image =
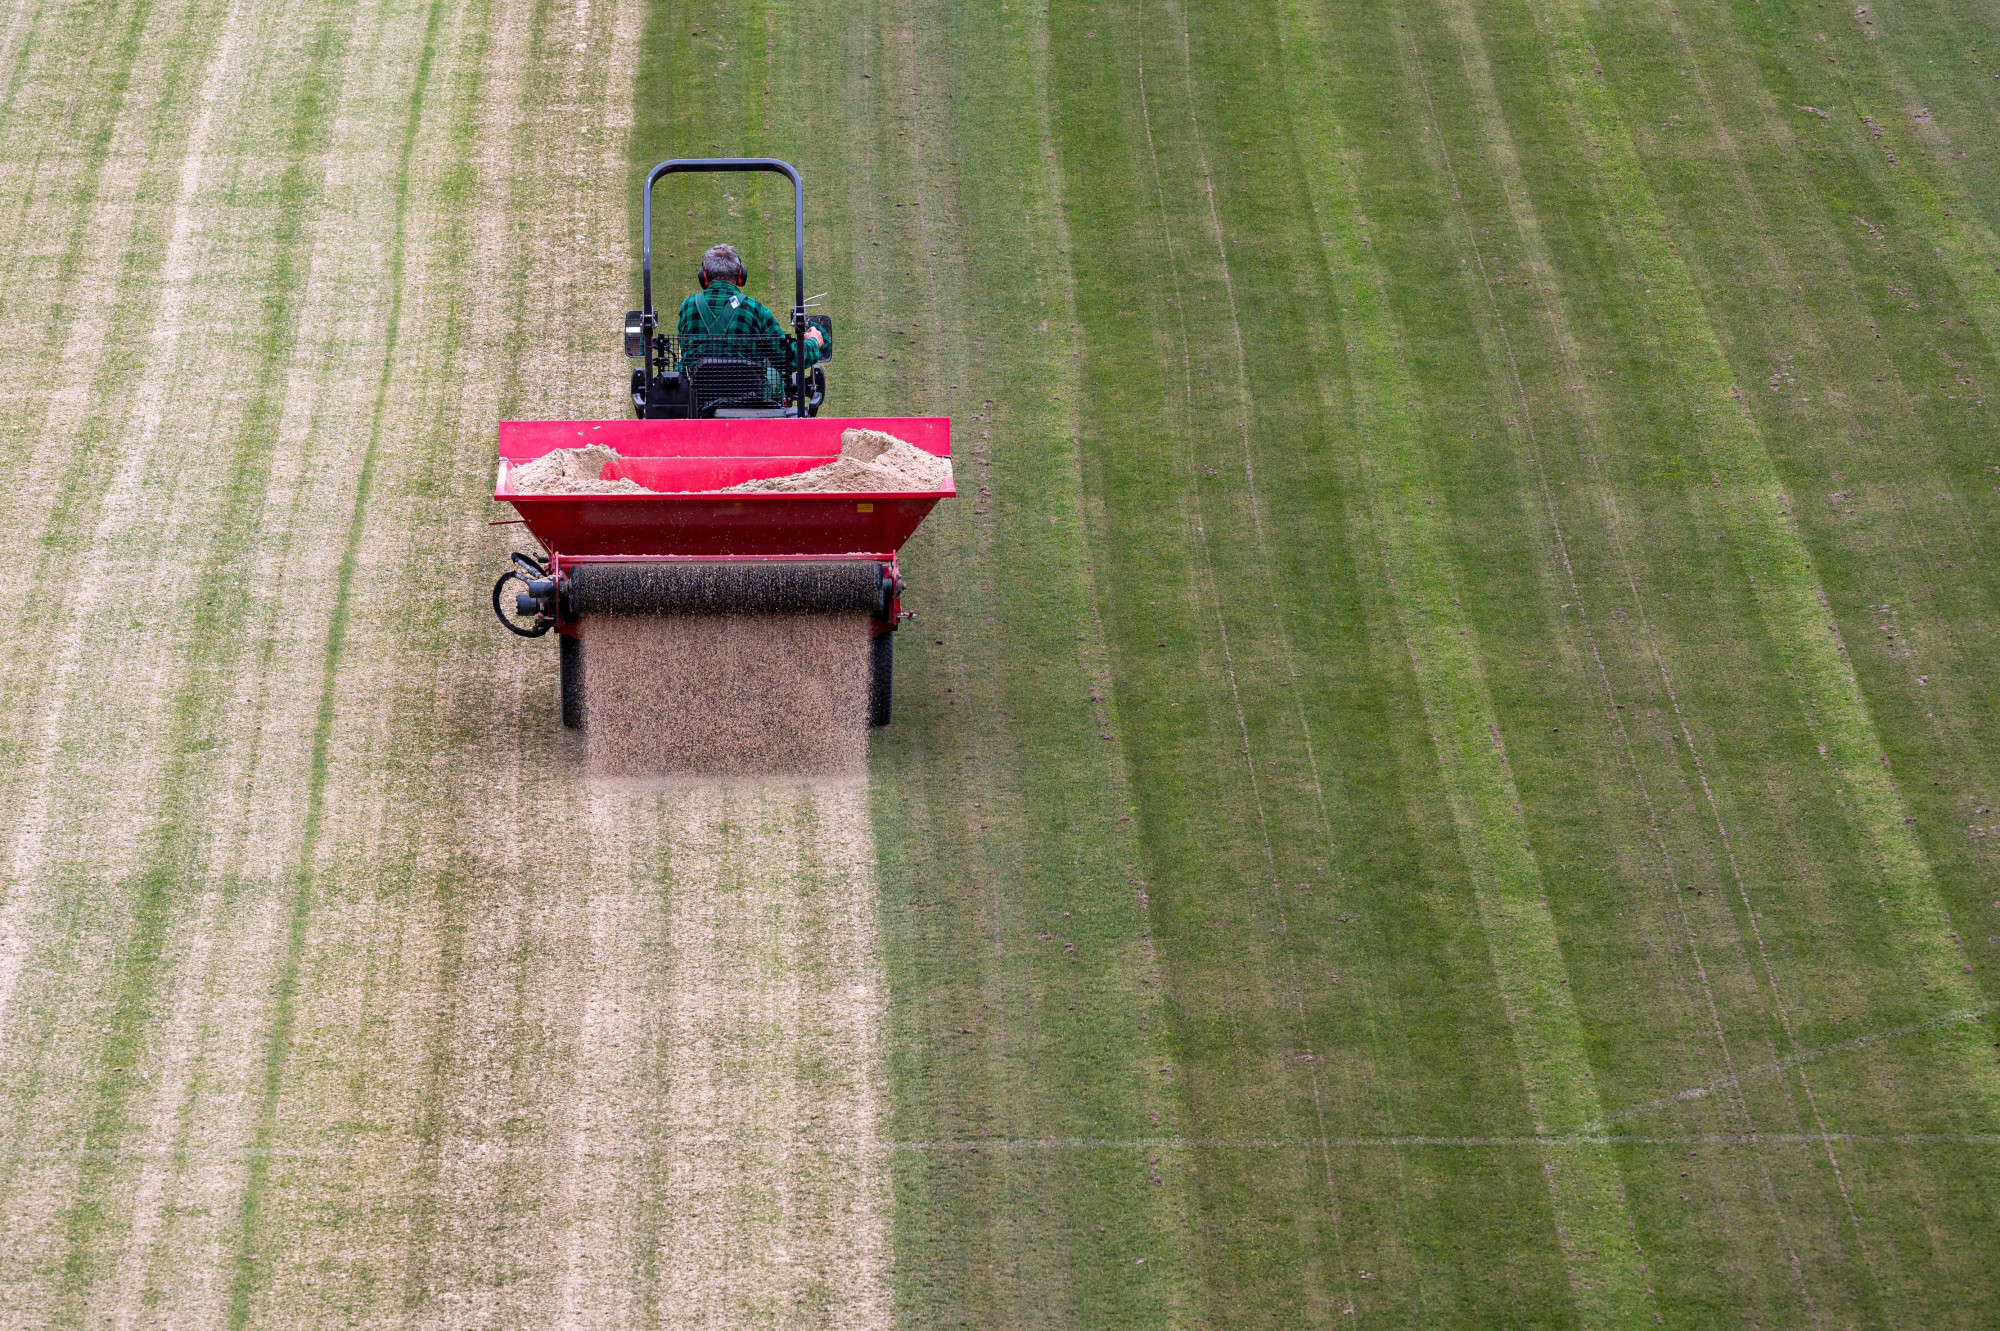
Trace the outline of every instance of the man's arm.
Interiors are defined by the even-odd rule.
[[[789,343],[792,339],[791,333],[780,324],[773,313],[761,303],[753,300],[754,309],[752,313],[753,321],[760,325],[754,336],[782,338]],[[808,327],[805,340],[805,364],[808,368],[818,362],[823,344],[821,332],[816,328]],[[789,363],[789,353],[784,359]]]

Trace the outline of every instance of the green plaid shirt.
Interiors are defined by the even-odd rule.
[[[705,290],[686,298],[678,310],[677,329],[684,355],[735,356],[768,360],[772,355],[769,343],[753,342],[748,339],[785,339],[790,344],[790,334],[764,305],[727,281],[713,280]],[[810,366],[818,360],[818,350],[810,338],[805,343],[806,364]],[[789,367],[792,358],[788,348],[779,364]]]

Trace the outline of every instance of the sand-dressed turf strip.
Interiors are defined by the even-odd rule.
[[[915,1326],[1980,1325],[1995,1291],[1994,950],[2000,937],[2000,615],[1992,438],[2000,84],[1976,7],[1444,0],[1214,5],[227,5],[12,6],[1,21],[0,453],[34,613],[0,620],[0,1322]],[[632,305],[630,185],[664,155],[783,155],[806,173],[809,279],[842,329],[830,411],[952,415],[961,490],[905,549],[895,725],[871,738],[867,785],[595,788],[555,715],[554,652],[501,635],[481,602],[516,529],[487,529],[492,421],[622,412],[616,315]],[[660,275],[672,290],[709,242],[737,243],[767,304],[789,299],[785,190],[711,179],[661,202]]]
[[[602,790],[587,813],[600,846],[627,851],[635,874],[591,901],[590,991],[584,1002],[578,1095],[564,1189],[576,1216],[564,1256],[563,1313],[575,1324],[888,1326],[888,1147],[881,1135],[883,994],[876,931],[875,873],[864,783],[689,789],[661,796]],[[664,863],[643,849],[657,828],[671,840]]]
[[[96,207],[139,219],[117,247],[86,225],[57,282],[127,281],[123,322],[83,319],[32,368],[46,386],[13,400],[39,427],[7,466],[44,503],[23,514],[44,545],[55,632],[8,639],[22,759],[8,820],[0,1032],[6,1049],[7,1318],[69,1323],[455,1322],[470,1308],[542,1325],[630,1319],[880,1326],[886,1321],[881,982],[866,788],[745,790],[681,797],[591,791],[553,719],[552,654],[526,657],[458,593],[501,555],[479,492],[501,416],[598,414],[615,405],[622,372],[575,355],[622,296],[623,169],[637,9],[566,12],[442,5],[161,13],[131,23],[179,59],[141,60],[133,43],[101,113],[150,165],[153,194],[102,171]],[[95,388],[54,354],[88,336],[123,340]]]

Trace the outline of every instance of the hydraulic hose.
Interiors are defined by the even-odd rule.
[[[518,568],[511,568],[500,576],[494,585],[492,595],[492,606],[497,619],[512,633],[525,638],[537,638],[546,634],[555,626],[552,619],[538,618],[532,627],[523,628],[516,619],[508,614],[503,607],[502,600],[503,591],[509,581],[521,581],[525,587],[529,581]]]

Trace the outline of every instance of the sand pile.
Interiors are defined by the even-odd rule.
[[[799,473],[750,481],[714,493],[752,492],[919,491],[951,488],[953,475],[949,459],[937,457],[879,430],[844,429],[840,456],[832,462]],[[627,479],[606,481],[599,478],[604,465],[619,456],[606,445],[593,444],[574,449],[559,449],[509,471],[509,484],[514,494],[570,494],[656,493]]]
[[[602,468],[608,463],[617,460],[618,455],[606,445],[593,444],[573,449],[558,449],[528,463],[510,469],[508,481],[513,493],[546,495],[590,493],[646,493],[645,488],[627,479],[608,481],[601,479]]]
[[[729,488],[728,492],[920,491],[945,489],[953,486],[950,460],[932,455],[882,431],[860,428],[843,430],[840,456],[833,462],[798,473],[746,482]]]
[[[592,772],[602,777],[841,776],[862,774],[866,765],[869,620],[864,614],[760,614],[756,615],[606,615],[586,617],[583,624],[585,738]]]

